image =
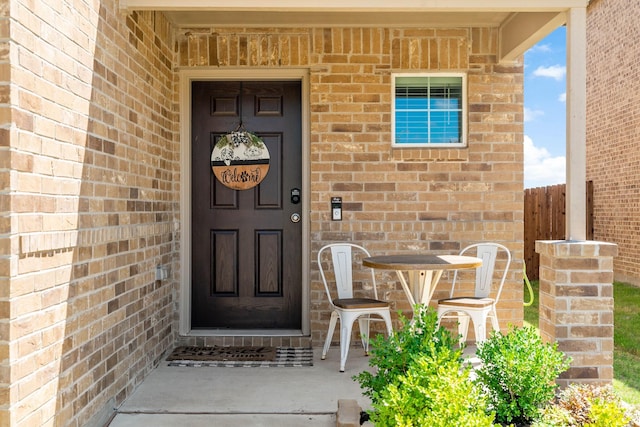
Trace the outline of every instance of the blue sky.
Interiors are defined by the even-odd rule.
[[[566,27],[560,27],[525,53],[524,62],[524,93],[524,188],[530,188],[565,183],[566,157]]]

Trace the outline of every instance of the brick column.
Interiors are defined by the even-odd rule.
[[[613,257],[617,255],[617,244],[592,241],[536,241],[536,252],[540,254],[540,288],[539,321],[541,335],[544,341],[549,342],[558,341],[558,348],[573,359],[570,369],[559,377],[558,384],[563,388],[573,382],[603,384],[611,383],[613,378]]]

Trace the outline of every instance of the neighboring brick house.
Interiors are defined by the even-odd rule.
[[[515,7],[507,0],[458,0],[445,7],[439,2],[326,2],[325,8],[306,8],[288,0],[270,2],[270,8],[291,6],[294,15],[255,8],[252,0],[233,1],[247,13],[198,10],[198,0],[163,13],[162,0],[63,4],[52,0],[25,2],[0,0],[0,299],[0,426],[100,425],[178,342],[211,344],[320,345],[330,316],[313,258],[323,243],[354,240],[376,253],[427,251],[452,254],[468,243],[490,240],[509,246],[514,258],[499,310],[502,325],[522,322],[523,168],[523,52],[575,12],[579,22],[587,0],[523,1]],[[261,189],[230,192],[213,179],[209,160],[214,126],[231,132],[245,114],[247,127],[257,122],[271,148],[271,172]],[[409,92],[433,87],[447,101],[446,144],[426,136],[432,145],[410,145],[398,131],[395,101],[403,97],[391,87]],[[237,263],[256,256],[249,273],[261,280],[255,292],[271,298],[272,305],[253,306],[237,315],[234,288],[210,288],[214,272],[233,281],[247,271],[218,262],[231,254]],[[406,309],[405,297],[392,274],[381,277],[386,297]],[[295,234],[291,235],[273,218],[247,237],[237,237],[251,224],[268,217],[276,210]],[[343,197],[343,221],[330,220],[330,198]],[[233,228],[233,210],[243,203],[253,206],[239,227]],[[288,300],[276,307],[286,279],[298,284]],[[213,210],[228,223],[211,226],[202,211]],[[301,203],[294,202],[294,189],[301,191]],[[554,259],[553,250],[546,250],[544,259]],[[274,186],[276,178],[293,186]]]
[[[587,179],[594,182],[594,239],[617,243],[620,252],[614,263],[614,271],[616,280],[640,285],[640,215],[637,210],[640,205],[640,155],[637,148],[640,143],[640,57],[640,29],[637,24],[640,17],[640,3],[632,0],[592,0],[588,8],[587,113]]]

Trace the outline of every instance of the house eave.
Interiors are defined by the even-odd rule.
[[[545,37],[559,27],[566,24],[566,14],[562,12],[533,12],[531,13],[515,13],[511,15],[509,19],[502,23],[499,28],[499,61],[504,62],[515,61],[527,50]]]
[[[267,2],[263,0],[236,0],[232,1],[188,0],[177,2],[173,0],[123,0],[119,3],[122,10],[191,10],[214,11],[249,11],[314,12],[333,11],[344,12],[358,12],[373,11],[396,12],[415,12],[420,11],[433,13],[444,12],[561,12],[577,7],[587,7],[589,0],[522,0],[514,2],[513,0],[419,0],[398,0],[391,2],[387,0],[309,0],[302,2],[298,0],[274,0]]]
[[[484,0],[398,0],[391,2],[384,0],[312,0],[301,2],[297,0],[245,0],[223,1],[201,0],[122,0],[119,5],[124,12],[153,10],[163,12],[177,28],[223,27],[268,28],[340,27],[351,26],[380,28],[405,27],[455,28],[490,27],[499,29],[500,62],[511,62],[518,59],[525,51],[566,21],[565,14],[573,8],[586,8],[588,0]]]

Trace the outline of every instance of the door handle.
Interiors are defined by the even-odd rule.
[[[298,213],[293,213],[290,218],[292,223],[296,223],[300,222],[301,218],[300,214]]]

